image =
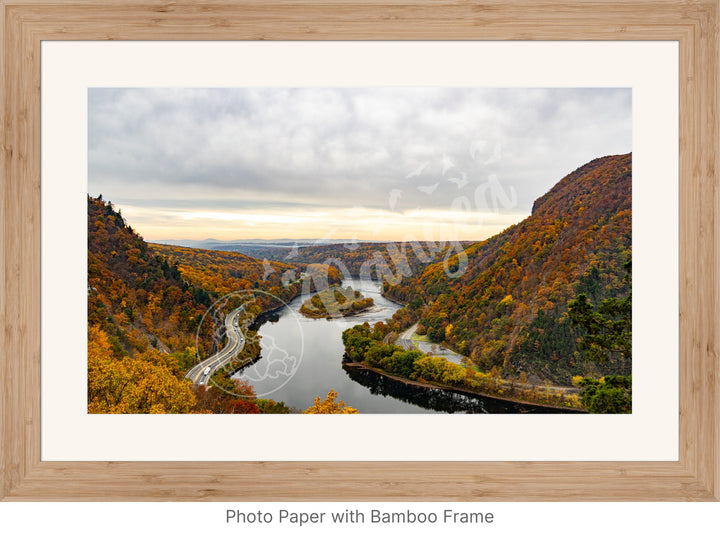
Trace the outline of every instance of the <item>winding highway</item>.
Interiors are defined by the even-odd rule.
[[[400,346],[407,350],[413,350],[417,349],[412,341],[412,337],[415,333],[418,327],[418,323],[416,323],[406,331],[399,336],[395,344]]]
[[[228,363],[242,350],[245,340],[238,323],[239,317],[243,307],[241,307],[227,314],[225,321],[226,334],[228,338],[227,344],[217,353],[199,363],[189,370],[185,377],[191,380],[194,384],[201,385],[207,384],[208,380],[211,378],[215,371]]]

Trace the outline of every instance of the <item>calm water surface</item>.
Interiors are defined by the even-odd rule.
[[[306,318],[299,314],[300,305],[311,295],[300,296],[279,312],[273,320],[265,322],[258,331],[261,336],[261,358],[233,376],[249,381],[255,389],[258,397],[284,401],[286,405],[302,410],[312,405],[317,395],[324,399],[330,389],[339,392],[339,399],[365,413],[392,413],[396,414],[415,413],[553,413],[549,409],[460,394],[444,390],[409,386],[371,371],[343,366],[342,359],[344,352],[341,335],[345,329],[367,321],[371,324],[390,318],[401,306],[381,296],[379,283],[368,280],[356,280],[343,283],[374,299],[375,305],[372,309],[351,317],[331,320]]]

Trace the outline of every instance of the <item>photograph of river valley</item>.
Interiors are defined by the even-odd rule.
[[[630,88],[254,87],[250,88],[89,88],[88,93],[88,367],[87,390],[88,413],[363,414],[456,413],[632,413],[632,92]]]

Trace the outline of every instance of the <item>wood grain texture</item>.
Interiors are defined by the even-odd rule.
[[[2,119],[0,249],[1,296],[0,371],[0,499],[9,500],[448,500],[648,500],[720,500],[720,288],[718,281],[720,266],[720,237],[718,173],[720,166],[718,0],[682,1],[653,0],[627,1],[483,1],[287,0],[270,3],[261,0],[173,2],[126,2],[91,0],[0,0],[0,41],[2,48],[0,112]],[[53,463],[40,460],[40,41],[87,40],[353,39],[590,40],[677,40],[680,48],[680,462],[591,463],[572,462],[342,463],[196,463],[101,462]]]

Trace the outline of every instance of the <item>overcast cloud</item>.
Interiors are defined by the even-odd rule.
[[[338,88],[152,89],[95,89],[89,91],[89,194],[102,195],[133,214],[140,233],[144,225],[151,239],[187,237],[187,229],[170,236],[173,221],[194,212],[206,216],[248,214],[273,216],[285,212],[308,215],[359,207],[399,215],[419,209],[438,215],[468,204],[457,200],[465,196],[476,213],[500,212],[497,221],[518,220],[529,212],[533,202],[562,177],[593,158],[632,151],[631,89]],[[490,180],[501,204],[493,204],[491,196],[474,196],[478,188]],[[260,229],[248,234],[238,228],[237,237],[262,236]],[[196,231],[195,236],[218,236],[210,230]]]

